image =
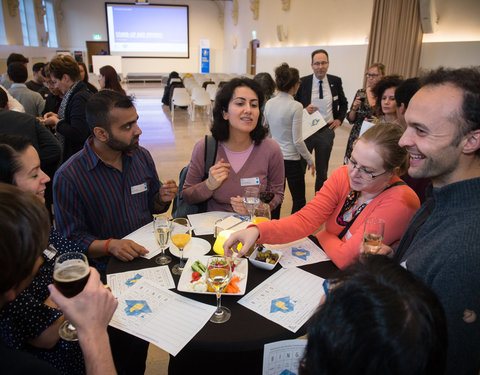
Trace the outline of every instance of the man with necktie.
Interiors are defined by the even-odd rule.
[[[294,99],[301,102],[304,108],[311,114],[318,110],[328,124],[322,128],[305,140],[305,143],[310,152],[315,149],[315,160],[316,172],[315,191],[320,190],[324,182],[327,178],[328,165],[335,135],[334,130],[341,125],[346,115],[348,104],[343,90],[341,78],[336,76],[327,74],[329,66],[329,60],[327,51],[320,49],[312,52],[312,61],[311,66],[314,74],[301,77],[301,83],[298,91]]]

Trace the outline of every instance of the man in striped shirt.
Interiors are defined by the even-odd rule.
[[[85,251],[92,263],[104,277],[109,256],[114,256],[123,261],[129,261],[148,252],[144,247],[123,237],[151,221],[153,213],[166,211],[177,192],[177,184],[172,180],[162,184],[159,180],[153,160],[149,152],[139,145],[139,137],[142,132],[137,123],[138,115],[130,98],[122,94],[109,90],[104,90],[90,97],[86,107],[86,118],[93,134],[85,143],[84,148],[73,156],[59,168],[54,178],[54,203],[56,227],[66,237],[76,242]],[[144,374],[148,343],[115,329],[108,329],[116,366],[119,373],[132,374]]]

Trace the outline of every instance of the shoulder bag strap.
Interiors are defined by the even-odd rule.
[[[215,163],[216,155],[217,153],[218,143],[213,136],[209,135],[205,135],[205,147],[204,162],[205,160],[204,169],[204,180],[209,177],[208,176],[210,167],[214,165]]]

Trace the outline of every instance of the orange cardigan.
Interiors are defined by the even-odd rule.
[[[387,189],[372,200],[362,211],[358,216],[343,239],[338,238],[344,227],[337,224],[336,219],[350,190],[347,166],[342,166],[333,172],[313,199],[299,211],[290,216],[269,222],[264,222],[257,225],[260,232],[259,243],[279,244],[294,241],[312,234],[325,222],[325,228],[315,235],[324,250],[333,262],[340,268],[344,268],[353,262],[358,256],[361,243],[363,239],[363,230],[365,218],[374,217],[383,219],[386,223],[383,243],[390,246],[397,244],[404,232],[410,220],[420,206],[419,199],[413,190],[406,185],[400,185]],[[399,177],[395,176],[391,179],[390,184],[400,181]]]

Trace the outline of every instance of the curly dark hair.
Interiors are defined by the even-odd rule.
[[[228,111],[229,104],[237,87],[248,87],[254,91],[258,98],[259,108],[263,108],[264,98],[264,94],[258,83],[251,79],[244,77],[235,78],[226,83],[218,92],[216,96],[213,112],[213,121],[210,131],[211,129],[212,136],[218,141],[227,141],[229,138],[229,121],[223,118],[223,113]],[[267,135],[268,129],[263,126],[263,115],[262,111],[260,111],[256,128],[250,132],[250,137],[255,143],[258,146]]]
[[[402,77],[398,75],[389,75],[384,77],[376,83],[372,90],[373,93],[376,98],[376,103],[374,107],[375,112],[378,117],[382,116],[383,114],[381,106],[381,99],[385,91],[390,88],[395,88],[399,86],[403,81]]]

